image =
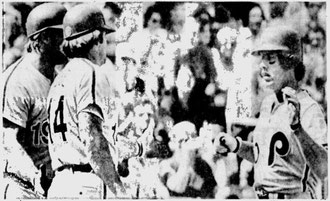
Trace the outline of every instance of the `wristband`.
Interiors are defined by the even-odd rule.
[[[143,153],[143,147],[142,143],[137,142],[138,146],[138,151],[139,149],[138,153],[138,157],[139,155],[141,157]]]
[[[134,90],[134,86],[129,89],[127,85],[126,88],[126,92],[130,92]]]
[[[295,131],[299,128],[301,127],[300,120],[299,122],[293,125],[290,125],[291,129],[294,131]]]
[[[232,151],[233,153],[237,153],[241,146],[241,138],[237,137],[235,137],[237,144],[236,148]]]

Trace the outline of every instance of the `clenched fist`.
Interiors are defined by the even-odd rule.
[[[237,152],[239,148],[240,144],[239,140],[226,133],[221,132],[215,139],[214,144],[215,148],[217,153],[224,155],[225,155],[229,152]]]
[[[287,112],[289,116],[288,119],[290,123],[291,129],[292,127],[294,131],[296,127],[300,124],[300,104],[297,97],[297,92],[293,89],[289,87],[286,87],[282,89],[283,95],[283,99],[287,107]]]

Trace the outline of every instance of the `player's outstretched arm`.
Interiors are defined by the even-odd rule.
[[[215,145],[216,149],[219,154],[224,154],[228,152],[232,152],[236,153],[241,157],[253,163],[254,163],[253,144],[249,142],[245,141],[243,141],[238,137],[235,138],[230,135],[226,133],[221,133],[215,140]]]
[[[308,164],[312,168],[319,178],[326,178],[328,175],[328,157],[327,150],[313,140],[303,128],[304,127],[300,126],[295,130],[295,133],[297,133],[297,138],[298,138],[303,149],[304,154]]]
[[[123,192],[123,187],[111,156],[109,147],[108,142],[102,133],[102,119],[93,113],[98,111],[92,106],[88,106],[88,112],[84,111],[80,112],[78,116],[79,122],[79,131],[83,141],[86,145],[86,147],[90,163],[90,164],[95,172],[105,183],[116,196],[117,192],[115,183],[120,187]]]
[[[243,141],[242,140],[239,150],[237,152],[238,155],[243,158],[253,163],[255,162],[253,151],[253,144],[251,142]]]

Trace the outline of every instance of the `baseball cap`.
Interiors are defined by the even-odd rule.
[[[302,56],[302,47],[301,38],[297,31],[295,30],[291,27],[287,25],[274,25],[266,28],[262,32],[260,36],[257,40],[255,48],[253,48],[252,53],[253,55],[257,55],[259,53],[263,51],[282,51],[287,53],[301,60]]]
[[[64,16],[67,12],[66,8],[62,5],[58,3],[44,3],[34,8],[29,14],[27,18],[26,25],[27,36],[30,38],[38,34],[39,33],[51,28],[56,29],[61,29],[63,28],[62,24]]]
[[[105,20],[103,15],[100,9],[94,5],[85,3],[82,4],[79,4],[70,9],[65,16],[63,21],[64,37],[65,40],[71,40],[75,39],[92,32],[96,30],[101,30],[107,32],[105,33],[110,33],[116,31],[105,25]]]

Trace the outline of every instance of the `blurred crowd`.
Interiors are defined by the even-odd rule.
[[[269,92],[263,89],[256,58],[250,54],[259,35],[267,24],[279,22],[292,24],[302,36],[303,58],[306,70],[302,85],[321,106],[327,115],[326,84],[326,2],[258,2],[142,2],[126,3],[98,2],[106,21],[107,25],[117,30],[107,36],[107,52],[109,60],[116,65],[116,79],[121,80],[118,89],[122,97],[123,113],[121,126],[117,134],[139,141],[145,149],[138,156],[127,159],[123,165],[124,183],[135,198],[199,197],[204,198],[255,198],[252,187],[253,183],[253,165],[231,153],[225,156],[217,154],[211,145],[217,133],[225,132],[240,136],[245,140],[249,140],[252,129],[250,118],[258,118],[261,101]],[[25,46],[27,41],[25,23],[28,13],[42,2],[10,2],[3,5],[4,26],[3,55],[3,70],[20,58],[26,50]],[[68,9],[76,3],[63,3]]]

